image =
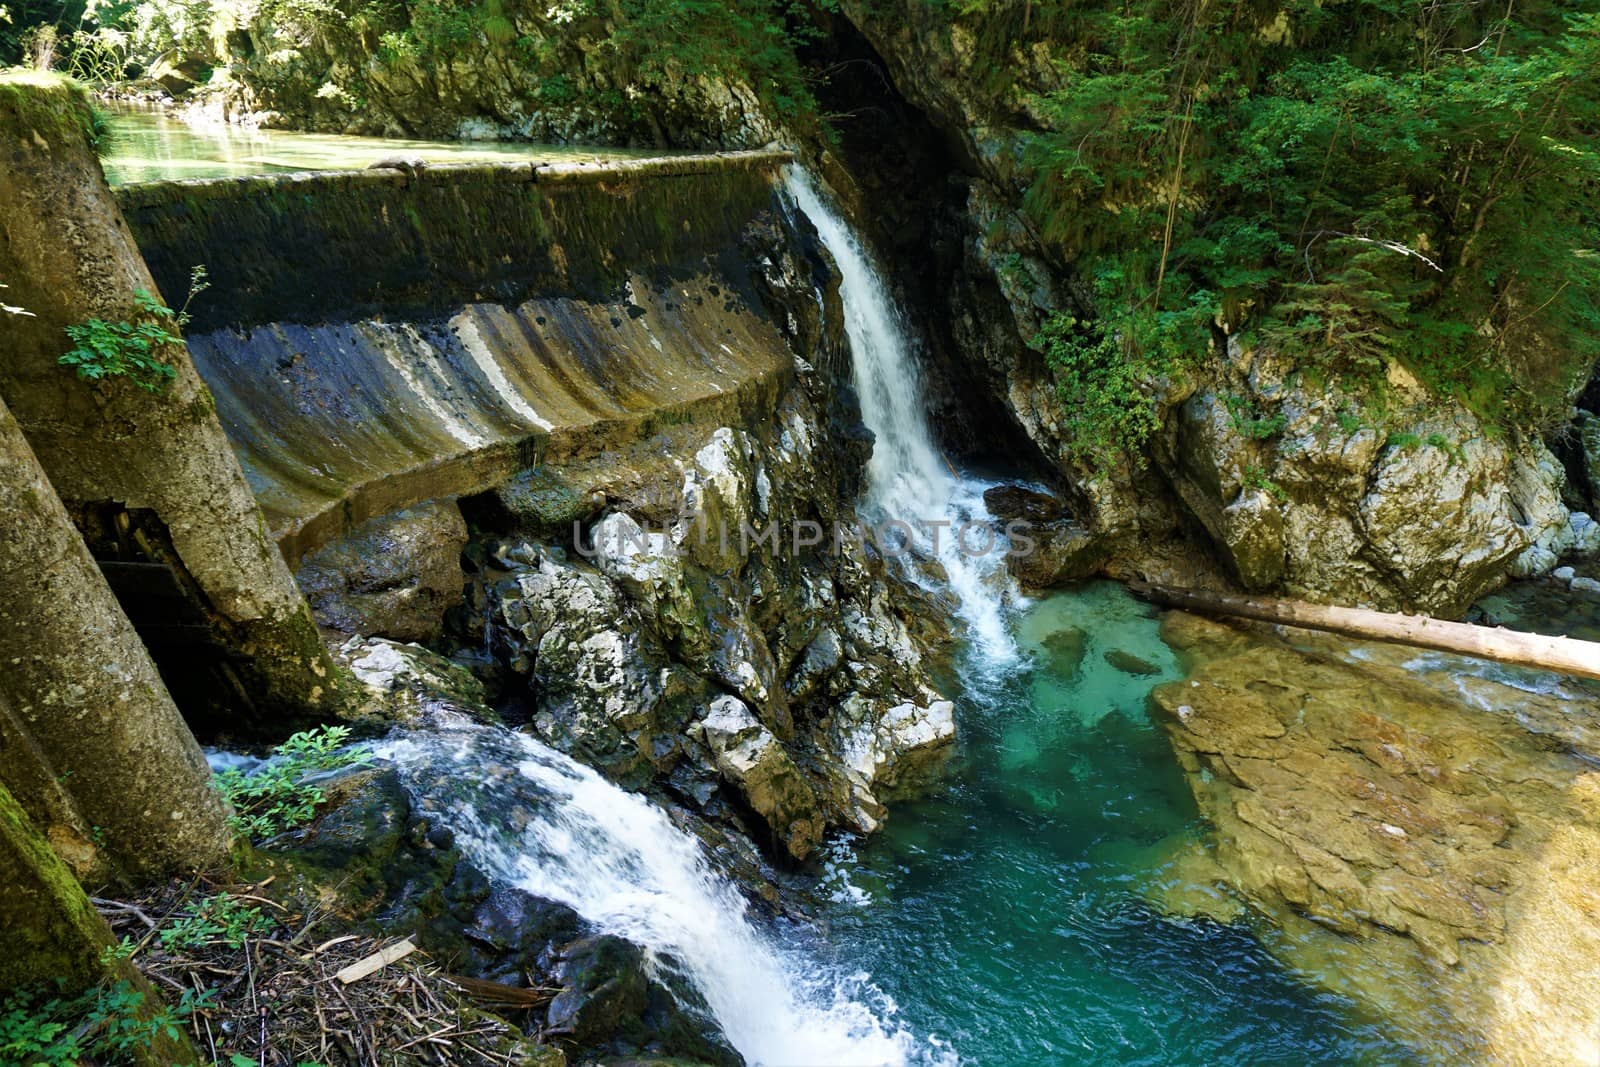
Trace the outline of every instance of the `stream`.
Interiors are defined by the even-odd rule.
[[[771,1067],[927,1065],[1398,1063],[1410,1057],[1346,999],[1318,991],[1278,965],[1245,927],[1164,918],[1147,898],[1171,878],[1170,857],[1202,833],[1195,803],[1146,701],[1152,687],[1181,676],[1177,657],[1159,640],[1157,615],[1111,583],[1094,583],[1029,602],[1009,584],[1000,551],[969,557],[948,540],[908,563],[913,580],[946,587],[957,597],[964,636],[957,659],[960,746],[944,784],[924,800],[896,804],[885,830],[866,840],[839,837],[827,843],[815,923],[770,923],[751,916],[741,892],[709,865],[697,841],[653,805],[525,734],[462,722],[399,736],[379,748],[422,796],[450,781],[441,812],[467,856],[489,876],[569,905],[597,927],[630,938],[694,986],[726,1037],[750,1063]],[[877,436],[862,512],[907,522],[920,536],[944,522],[985,521],[983,481],[953,469],[934,445],[912,345],[868,252],[804,174],[789,174],[788,201],[813,223],[836,261],[864,419]],[[355,165],[415,148],[432,159],[593,157],[594,153],[529,146],[427,145],[278,133],[197,132],[155,116],[123,113],[105,169],[115,182]]]

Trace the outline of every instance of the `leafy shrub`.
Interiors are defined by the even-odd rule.
[[[0,1002],[0,1063],[39,1067],[77,1067],[88,1062],[110,1065],[131,1062],[134,1052],[148,1048],[158,1037],[179,1040],[183,1022],[195,1011],[208,1006],[213,994],[210,990],[198,995],[186,990],[176,1006],[166,1006],[141,1018],[147,996],[125,980],[96,986],[71,997],[45,988],[14,990]]]
[[[208,286],[204,267],[197,266],[192,270],[189,297],[179,310],[168,308],[142,288],[134,293],[137,321],[110,322],[97,318],[65,328],[67,335],[76,345],[59,359],[59,364],[74,369],[80,379],[91,381],[125,378],[138,388],[151,393],[161,393],[176,376],[176,370],[165,354],[174,346],[182,346],[183,340],[180,330],[189,321],[188,308],[190,301]]]
[[[1244,437],[1251,440],[1264,441],[1276,436],[1286,428],[1288,420],[1284,413],[1276,412],[1269,416],[1263,416],[1258,413],[1252,400],[1235,394],[1230,394],[1223,397],[1231,426]]]
[[[1052,317],[1032,343],[1043,350],[1055,378],[1056,387],[1066,416],[1066,449],[1074,460],[1103,472],[1119,454],[1129,457],[1136,465],[1143,466],[1142,446],[1158,426],[1155,396],[1148,381],[1159,369],[1149,361],[1132,358],[1123,342],[1099,322],[1083,322],[1069,315],[1059,314]]]
[[[1005,57],[1043,43],[1058,57],[1058,87],[1034,102],[1045,123],[1028,141],[1035,175],[1027,198],[1030,213],[1063,259],[1119,280],[1091,309],[1137,347],[1148,322],[1207,293],[1222,330],[1272,345],[1301,364],[1361,383],[1381,380],[1391,362],[1402,363],[1433,391],[1455,396],[1493,424],[1544,424],[1565,415],[1564,392],[1600,358],[1600,213],[1593,193],[1600,171],[1594,131],[1600,112],[1600,13],[1560,0],[1531,0],[1511,8],[1468,3],[1441,7],[1401,0],[1172,6],[1153,0],[1036,0],[1030,29],[988,34],[999,5],[983,0],[945,0],[990,53],[973,64],[1005,66]]]
[[[276,924],[259,909],[225,893],[199,899],[185,913],[162,928],[158,936],[163,948],[189,950],[218,945],[236,949],[242,947],[250,936],[269,932]]]
[[[216,776],[217,783],[234,808],[234,827],[255,841],[264,840],[309,822],[326,797],[321,789],[302,780],[316,772],[363,764],[364,754],[347,748],[349,727],[337,726],[294,734],[275,749],[272,758],[259,769],[248,773],[236,769],[223,771]]]

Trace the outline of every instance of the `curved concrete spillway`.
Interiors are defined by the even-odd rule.
[[[760,253],[750,247],[752,229],[777,219],[773,172],[789,157],[779,152],[547,168],[480,166],[435,168],[413,178],[399,170],[175,183],[128,188],[119,194],[125,214],[168,302],[180,303],[191,265],[203,262],[215,284],[195,302],[189,347],[280,546],[291,563],[364,521],[429,499],[481,492],[536,464],[576,459],[646,437],[661,420],[746,420],[770,409],[793,370],[790,348],[760,304]]]

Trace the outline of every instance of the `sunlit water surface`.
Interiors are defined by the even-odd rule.
[[[1022,665],[995,674],[970,663],[968,692],[961,704],[962,753],[945,789],[922,802],[897,805],[884,832],[857,846],[836,845],[828,879],[825,940],[842,962],[866,972],[898,1006],[900,1023],[951,1045],[967,1065],[1396,1063],[1413,1058],[1347,1001],[1311,988],[1277,965],[1245,928],[1165,918],[1145,902],[1145,891],[1169,877],[1169,856],[1201,831],[1195,806],[1166,738],[1145,710],[1150,688],[1179,676],[1178,663],[1159,637],[1156,614],[1112,583],[1095,583],[1034,602],[1014,624]]]
[[[113,110],[109,150],[102,160],[109,182],[119,184],[178,179],[232,177],[292,171],[363,169],[377,161],[396,156],[421,159],[430,163],[507,162],[576,162],[670,154],[620,149],[474,141],[445,142],[319,134],[250,128],[224,124],[190,125],[150,109],[120,108]]]

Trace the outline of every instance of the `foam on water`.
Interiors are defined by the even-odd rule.
[[[864,972],[831,968],[751,921],[741,893],[708,865],[697,841],[643,797],[625,792],[590,769],[522,734],[462,722],[388,741],[375,754],[394,762],[419,796],[449,795],[440,812],[466,856],[489,876],[569,906],[600,929],[630,939],[649,951],[654,966],[678,972],[700,993],[727,1039],[752,1065],[866,1067],[956,1063],[954,1055],[936,1043],[920,1040],[894,1020],[896,1008]]]

